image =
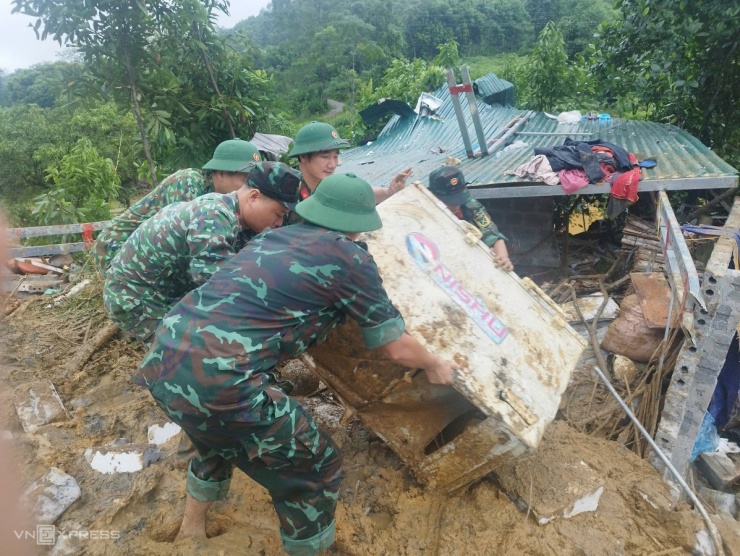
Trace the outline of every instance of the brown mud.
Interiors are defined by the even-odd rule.
[[[703,520],[683,502],[673,505],[668,487],[655,469],[619,444],[580,433],[563,421],[553,422],[538,451],[448,497],[425,492],[392,451],[357,419],[341,426],[342,409],[327,392],[313,385],[309,397],[298,398],[337,442],[344,454],[345,472],[337,513],[337,543],[332,553],[351,555],[610,555],[692,554]],[[146,443],[148,426],[167,422],[148,394],[128,381],[144,353],[142,346],[117,337],[92,356],[81,374],[66,376],[65,365],[88,339],[107,324],[93,292],[87,302],[76,300],[76,307],[45,308],[46,299],[34,301],[20,314],[2,319],[0,417],[13,435],[20,484],[27,485],[43,475],[53,465],[77,479],[83,495],[56,521],[57,528],[116,531],[117,540],[71,540],[57,547],[56,554],[124,555],[282,555],[277,521],[267,492],[236,470],[228,498],[213,505],[208,518],[209,539],[173,542],[183,510],[185,472],[175,456],[177,437],[160,447],[164,458],[139,472],[107,475],[93,470],[84,458],[84,451],[123,438],[130,443]],[[579,481],[572,464],[586,464],[605,486],[597,510],[539,525],[531,514],[520,510],[500,486],[518,480],[542,498],[534,503],[557,505],[558,499]],[[12,403],[12,390],[21,383],[44,379],[53,381],[71,419],[43,427],[33,434],[24,433]],[[739,554],[737,536],[725,529],[727,554]],[[49,550],[30,546],[43,555]]]

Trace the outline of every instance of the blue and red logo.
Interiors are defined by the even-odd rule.
[[[421,266],[433,264],[439,260],[439,251],[436,245],[427,237],[419,233],[409,233],[406,238],[407,249],[417,263]]]
[[[409,252],[418,266],[428,273],[437,285],[442,288],[453,301],[460,306],[495,343],[501,343],[508,334],[508,329],[486,306],[483,301],[470,292],[456,279],[451,270],[440,261],[440,251],[434,242],[422,234],[414,232],[406,235],[406,245]]]

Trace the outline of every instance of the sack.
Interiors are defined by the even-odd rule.
[[[604,339],[601,344],[601,348],[608,352],[625,356],[634,361],[638,362],[647,363],[662,341],[664,333],[663,329],[654,329],[649,327],[644,317],[637,295],[633,294],[625,297],[620,306],[620,314],[609,326]]]

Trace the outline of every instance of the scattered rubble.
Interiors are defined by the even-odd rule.
[[[24,492],[22,496],[25,505],[30,509],[38,524],[53,524],[81,495],[81,490],[76,480],[56,467],[51,467],[45,476],[31,484]]]
[[[48,380],[41,380],[17,386],[14,393],[16,410],[24,429],[28,433],[34,433],[38,428],[51,423],[70,418],[52,382]]]
[[[659,472],[640,456],[646,451],[591,372],[597,358],[592,346],[583,355],[558,411],[536,453],[501,467],[449,498],[424,490],[398,456],[365,425],[348,414],[341,423],[342,408],[317,380],[308,385],[299,399],[334,438],[344,454],[346,474],[339,497],[336,553],[341,555],[426,554],[586,554],[590,555],[713,554],[713,542],[699,516],[663,481]],[[60,539],[51,554],[184,554],[260,554],[274,556],[282,553],[272,504],[264,490],[241,473],[235,472],[229,499],[215,504],[209,515],[208,541],[174,541],[182,510],[185,473],[176,462],[174,452],[159,447],[176,437],[180,429],[164,419],[146,391],[132,386],[129,379],[145,350],[108,329],[100,308],[76,318],[72,304],[19,303],[10,311],[0,350],[7,366],[0,382],[16,394],[15,405],[20,421],[4,423],[2,448],[14,446],[24,464],[19,469],[19,480],[30,485],[25,494],[26,504],[49,523],[68,528],[120,531],[120,538],[73,543]],[[594,318],[604,298],[598,283],[609,286],[609,301],[596,326],[598,356],[608,357],[612,381],[648,428],[655,431],[662,391],[676,362],[680,338],[671,336],[660,368],[657,356],[643,363],[598,349],[616,305],[637,288],[627,277],[635,262],[660,273],[662,253],[648,247],[656,237],[655,231],[642,231],[638,247],[647,249],[650,255],[623,259],[605,274],[572,281],[573,291],[564,286],[553,297],[559,304],[573,300],[574,293],[586,320]],[[694,476],[702,500],[714,513],[712,519],[722,533],[727,556],[740,554],[740,528],[737,523],[738,487],[728,468],[713,488],[704,485],[704,476]],[[95,281],[76,295],[88,299],[100,294]],[[311,377],[298,361],[289,372]],[[75,358],[96,336],[95,349]],[[586,339],[591,334],[578,322],[574,325]],[[57,412],[44,409],[49,398]],[[39,418],[24,422],[23,412]],[[737,454],[723,454],[737,465]],[[717,459],[711,454],[703,454],[700,461]],[[123,436],[127,444],[110,445]],[[521,511],[510,499],[521,501]]]
[[[728,492],[736,485],[740,485],[740,467],[726,454],[722,452],[704,452],[698,455],[696,462],[697,469],[701,471],[711,486],[717,490]]]

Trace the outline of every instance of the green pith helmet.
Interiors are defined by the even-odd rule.
[[[317,152],[337,150],[349,147],[349,143],[345,140],[341,138],[335,128],[329,124],[315,121],[301,128],[297,133],[294,141],[294,145],[288,156],[295,157],[299,155]]]
[[[258,149],[251,142],[239,139],[233,139],[222,142],[215,149],[212,159],[201,168],[205,170],[240,172],[248,173],[255,163],[261,161],[261,157]]]
[[[308,222],[330,229],[349,233],[370,231],[382,228],[382,222],[376,210],[376,204],[373,189],[367,182],[353,174],[334,174],[322,180],[312,195],[296,205],[296,212]]]

